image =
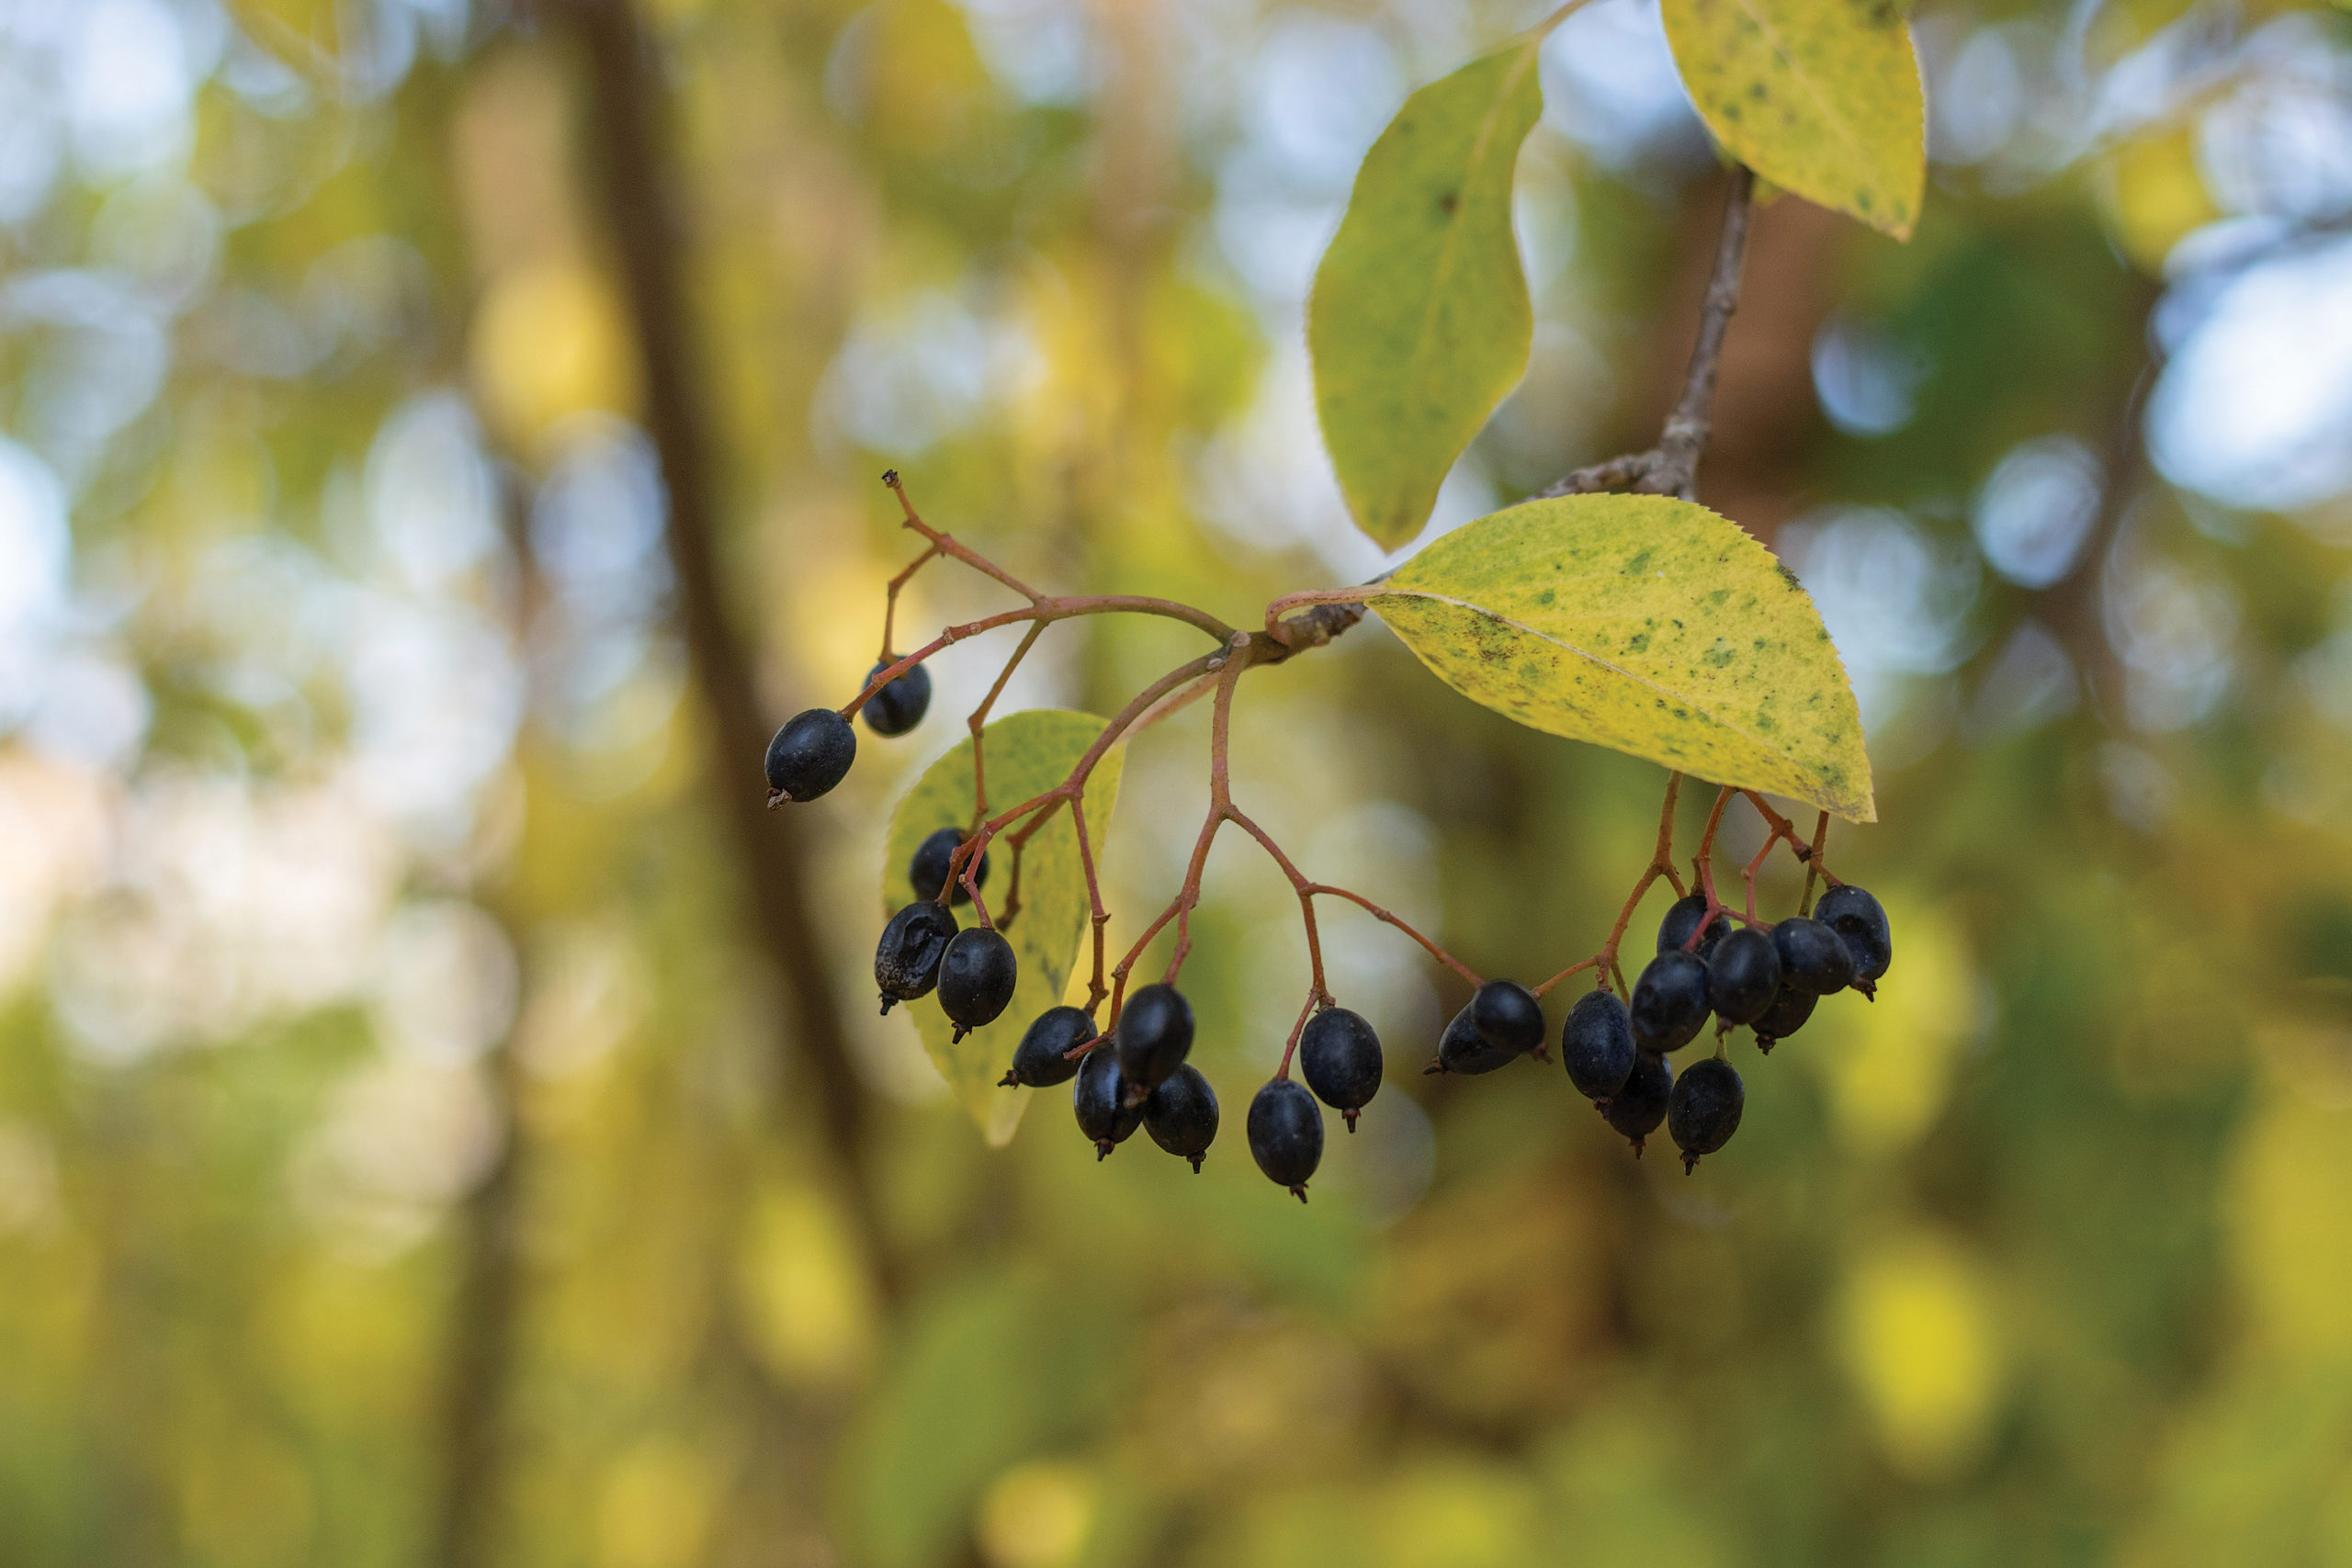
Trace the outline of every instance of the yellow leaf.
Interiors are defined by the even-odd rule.
[[[1396,548],[1420,532],[1449,468],[1525,368],[1532,335],[1532,310],[1510,223],[1511,189],[1517,156],[1543,106],[1537,82],[1538,36],[1531,35],[1414,93],[1377,140],[1361,166],[1342,223],[1317,270],[1306,325],[1319,423],[1343,494],[1358,527],[1385,547]]]
[[[1910,236],[1919,210],[1925,175],[1924,105],[1917,64],[1902,14],[1889,0],[1663,0],[1665,29],[1686,88],[1712,132],[1740,162],[1785,188],[1901,239]]]
[[[990,874],[981,891],[1017,957],[1018,977],[1014,998],[1001,1018],[956,1041],[934,994],[900,1005],[914,1021],[930,1056],[992,1144],[1011,1138],[1031,1089],[998,1086],[1022,1034],[1036,1015],[1062,1002],[1087,925],[1090,908],[1069,811],[1058,807],[1020,853],[1019,908],[1009,921],[1002,917],[1013,879],[1014,851],[1003,836],[989,848]],[[1057,786],[1105,727],[1102,717],[1065,710],[1035,710],[1009,716],[985,727],[985,755],[990,810],[1001,811]],[[970,828],[974,806],[972,743],[968,737],[930,767],[899,804],[893,816],[883,866],[882,898],[885,912],[894,912],[912,898],[908,869],[922,840],[941,827]],[[1090,842],[1099,859],[1116,795],[1125,752],[1116,746],[1096,766],[1085,793]],[[977,923],[970,904],[954,906],[960,926]]]
[[[1850,683],[1810,598],[1768,550],[1729,521],[1697,504],[1654,495],[1591,495],[1534,501],[1488,516],[1441,538],[1396,570],[1367,601],[1425,663],[1457,691],[1530,727],[1645,758],[1702,779],[1807,801],[1853,821],[1875,820],[1870,767]]]

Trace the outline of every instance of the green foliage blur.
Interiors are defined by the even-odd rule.
[[[1451,1082],[1418,1071],[1467,987],[1368,917],[1326,915],[1333,987],[1388,1043],[1388,1083],[1297,1205],[1251,1168],[1239,1128],[1306,986],[1293,898],[1246,841],[1219,842],[1184,977],[1227,1124],[1200,1177],[1137,1138],[1099,1164],[1050,1089],[993,1148],[866,981],[888,814],[993,681],[1011,637],[944,654],[931,717],[798,815],[818,951],[763,947],[723,792],[760,790],[754,758],[711,755],[709,710],[684,643],[618,222],[605,201],[574,0],[0,0],[0,1562],[17,1565],[1513,1568],[1521,1564],[2352,1564],[2352,16],[2313,4],[1918,0],[1930,191],[1907,246],[1784,197],[1761,209],[1700,495],[1775,547],[1817,599],[1862,699],[1881,820],[1832,835],[1831,863],[1885,900],[1897,955],[1875,1005],[1840,996],[1767,1059],[1738,1037],[1746,1122],[1688,1179],[1659,1143],[1638,1163],[1550,1066]],[[885,582],[912,555],[878,472],[898,467],[927,516],[1043,586],[1174,596],[1250,626],[1277,593],[1361,581],[1390,561],[1351,528],[1317,443],[1304,345],[1305,290],[1363,151],[1405,97],[1541,16],[1498,0],[638,0],[659,85],[731,631],[771,721],[853,694],[876,654]],[[1485,972],[1535,979],[1592,951],[1650,850],[1660,771],[1528,731],[1450,693],[1372,622],[1240,687],[1233,787],[1306,871],[1380,897]],[[1538,325],[1530,372],[1447,481],[1437,528],[1653,438],[1687,352],[1724,183],[1644,5],[1596,0],[1547,40],[1516,216]],[[1199,822],[1207,714],[1196,705],[1132,745],[1103,860],[1116,941],[1167,899]],[[1002,705],[1108,712],[1199,644],[1184,627],[1099,621],[1048,632]],[[849,1167],[828,1156],[792,976],[820,976],[872,1111]],[[936,566],[899,603],[900,641],[1004,604],[994,586]],[[1725,818],[1725,878],[1763,838],[1744,804]],[[1768,916],[1800,896],[1784,858],[1758,884]]]

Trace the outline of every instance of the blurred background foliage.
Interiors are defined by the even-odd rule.
[[[1934,176],[1917,240],[1902,247],[1785,198],[1761,211],[1702,496],[1772,544],[1815,593],[1863,698],[1883,822],[1834,842],[1894,915],[1899,959],[1876,1007],[1844,999],[1748,1076],[1747,1126],[1694,1176],[1628,1155],[1551,1070],[1442,1084],[1413,1072],[1462,987],[1371,921],[1329,916],[1335,988],[1390,1042],[1391,1083],[1299,1209],[1249,1168],[1237,1113],[1276,1057],[1306,978],[1289,897],[1248,846],[1219,846],[1187,982],[1229,1125],[1201,1178],[1137,1141],[1098,1167],[1051,1093],[990,1150],[865,977],[887,814],[1010,650],[991,638],[941,659],[932,718],[797,814],[756,814],[763,728],[855,689],[904,544],[876,472],[899,466],[930,514],[1038,582],[1189,598],[1241,625],[1278,592],[1362,580],[1383,559],[1347,526],[1315,435],[1301,335],[1304,289],[1363,151],[1408,91],[1537,17],[1501,0],[0,0],[0,1560],[28,1564],[1258,1565],[2352,1563],[2352,17],[2273,0],[1918,0]],[[1380,896],[1487,972],[1537,976],[1592,947],[1647,850],[1657,771],[1528,732],[1449,694],[1374,624],[1243,688],[1236,791],[1313,874]],[[1532,372],[1448,482],[1440,529],[1648,436],[1685,352],[1723,183],[1641,0],[1597,0],[1554,34],[1519,189],[1539,329]],[[1107,860],[1115,908],[1153,909],[1177,880],[1204,785],[1198,708],[1134,746]],[[1193,646],[1180,627],[1093,625],[1048,636],[1009,704],[1111,709]],[[995,607],[984,583],[924,576],[903,627]]]

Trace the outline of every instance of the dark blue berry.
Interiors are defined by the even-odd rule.
[[[966,1032],[993,1021],[1010,1003],[1017,982],[1017,961],[1011,944],[995,931],[976,927],[961,931],[949,942],[940,964],[937,986],[942,1009],[956,1026],[950,1041],[960,1041]]]
[[[1562,1053],[1569,1077],[1578,1092],[1597,1102],[1606,1101],[1623,1088],[1635,1065],[1636,1050],[1626,1005],[1611,992],[1595,989],[1583,995],[1571,1009],[1562,1034]]]
[[[1474,1025],[1488,1044],[1516,1055],[1542,1049],[1546,1031],[1540,1003],[1525,987],[1509,979],[1487,981],[1473,996],[1471,1010]]]
[[[1784,984],[1773,1005],[1752,1024],[1758,1048],[1768,1055],[1775,1043],[1797,1032],[1811,1016],[1819,998],[1815,995]]]
[[[1672,1070],[1663,1057],[1645,1051],[1638,1054],[1633,1069],[1623,1087],[1600,1108],[1610,1127],[1630,1139],[1637,1159],[1644,1150],[1646,1136],[1665,1120],[1673,1082]]]
[[[1818,919],[1794,916],[1775,924],[1770,934],[1781,961],[1782,985],[1786,988],[1819,996],[1833,994],[1847,987],[1856,976],[1852,953],[1837,931]]]
[[[1253,1099],[1247,1117],[1247,1133],[1253,1157],[1266,1176],[1306,1201],[1305,1186],[1317,1167],[1323,1145],[1321,1112],[1313,1095],[1298,1083],[1283,1077],[1268,1081]]]
[[[1114,1032],[1114,1040],[1129,1099],[1136,1104],[1183,1064],[1194,1038],[1194,1018],[1189,1002],[1176,988],[1164,983],[1144,986],[1125,1000]]]
[[[1144,1122],[1144,1107],[1125,1104],[1125,1090],[1114,1053],[1099,1045],[1081,1059],[1073,1089],[1074,1112],[1081,1133],[1095,1144],[1099,1159],[1107,1156],[1115,1145],[1129,1137]]]
[[[1854,986],[1867,996],[1874,995],[1875,981],[1885,974],[1892,962],[1891,932],[1887,918],[1877,898],[1863,889],[1849,884],[1828,890],[1817,904],[1813,917],[1832,928],[1846,943],[1855,962]]]
[[[877,736],[900,737],[914,728],[926,715],[932,694],[932,680],[928,668],[918,663],[889,682],[867,699],[862,710],[867,725]],[[898,660],[886,657],[868,672],[867,683]]]
[[[1476,1029],[1471,1007],[1465,1006],[1449,1023],[1442,1036],[1436,1058],[1423,1070],[1427,1073],[1484,1074],[1503,1067],[1518,1058],[1521,1053],[1491,1044]]]
[[[765,758],[765,772],[770,789],[770,806],[786,799],[801,803],[821,796],[841,782],[854,762],[856,748],[855,732],[836,710],[813,707],[786,721],[771,740]]]
[[[1214,1141],[1219,1122],[1219,1108],[1215,1093],[1204,1076],[1189,1064],[1181,1066],[1148,1094],[1143,1107],[1144,1127],[1165,1152],[1189,1158],[1196,1174],[1200,1171],[1203,1156]]]
[[[1010,1069],[1000,1082],[1001,1088],[1020,1085],[1043,1088],[1067,1081],[1078,1072],[1080,1064],[1067,1054],[1094,1038],[1096,1032],[1092,1019],[1080,1008],[1059,1005],[1040,1015],[1029,1026],[1015,1051]]]
[[[881,1010],[886,1015],[896,1001],[915,999],[928,993],[938,980],[944,954],[957,932],[957,920],[948,909],[933,902],[918,900],[900,908],[888,922],[876,948],[873,972],[880,992]]]
[[[1761,1015],[1770,1006],[1781,987],[1781,963],[1771,937],[1753,928],[1737,931],[1725,937],[1707,962],[1707,1003],[1727,1023],[1744,1024]]]
[[[1707,906],[1707,900],[1703,893],[1694,893],[1679,899],[1670,907],[1659,929],[1657,949],[1659,953],[1686,949],[1692,932],[1698,931]],[[1696,949],[1700,956],[1706,957],[1731,930],[1729,919],[1719,911]]]
[[[944,826],[929,834],[918,847],[910,866],[910,882],[915,897],[937,899],[950,874],[952,856],[967,837],[959,829]],[[989,852],[982,852],[974,882],[985,886],[989,866]],[[958,874],[950,902],[956,904],[968,904],[970,896]]]
[[[1690,1066],[1672,1086],[1667,1118],[1669,1134],[1682,1152],[1687,1175],[1702,1156],[1720,1150],[1736,1132],[1744,1108],[1744,1087],[1737,1072],[1722,1057],[1711,1057]]]
[[[1661,1054],[1680,1048],[1696,1036],[1706,1021],[1710,1007],[1707,992],[1708,964],[1696,953],[1672,948],[1656,956],[1637,978],[1629,1005],[1631,1025],[1636,1043],[1645,1051]]]
[[[1309,1020],[1301,1037],[1298,1056],[1302,1076],[1313,1092],[1330,1107],[1340,1111],[1351,1134],[1362,1108],[1374,1097],[1382,1083],[1384,1060],[1378,1037],[1367,1020],[1348,1009],[1332,1007],[1318,1012]]]

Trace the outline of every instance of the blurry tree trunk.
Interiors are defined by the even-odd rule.
[[[493,1561],[494,1529],[505,1466],[504,1419],[521,1292],[522,1187],[526,1156],[517,1101],[518,1077],[512,1032],[487,1055],[483,1066],[492,1078],[501,1134],[496,1163],[459,1212],[458,1275],[449,1321],[449,1349],[444,1359],[442,1453],[443,1473],[435,1560],[443,1568],[479,1568]]]
[[[587,124],[594,175],[621,268],[643,380],[645,423],[660,458],[669,502],[667,541],[679,588],[683,627],[708,719],[713,750],[707,775],[721,818],[733,839],[757,935],[788,987],[782,1040],[786,1083],[814,1089],[812,1111],[877,1289],[887,1301],[898,1284],[865,1166],[868,1107],[828,980],[827,956],[811,916],[801,819],[766,810],[759,764],[773,725],[759,702],[749,658],[730,622],[717,536],[714,450],[683,279],[678,175],[668,144],[663,90],[648,39],[628,0],[571,0],[560,8],[582,46],[588,86]]]

